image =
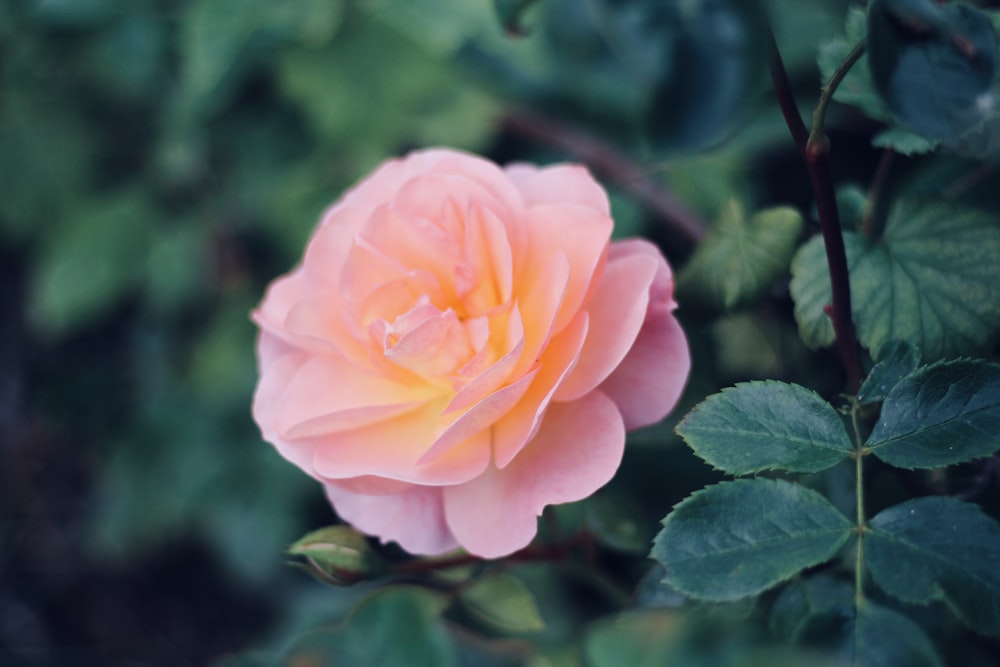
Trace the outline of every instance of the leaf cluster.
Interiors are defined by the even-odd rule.
[[[987,457],[1000,449],[1000,364],[962,359],[917,367],[912,346],[891,344],[861,390],[865,400],[882,402],[874,428],[864,439],[858,427],[862,411],[860,399],[853,399],[848,409],[854,426],[852,437],[845,427],[844,416],[816,394],[800,386],[770,381],[741,384],[706,399],[686,416],[676,429],[698,456],[728,474],[745,475],[768,470],[813,474],[854,458],[857,471],[856,520],[852,521],[819,492],[785,479],[747,478],[706,487],[677,505],[665,520],[651,553],[665,568],[664,583],[693,598],[716,601],[734,600],[758,594],[835,558],[846,547],[856,550],[854,594],[829,599],[812,616],[840,615],[852,619],[852,628],[837,651],[853,655],[865,665],[884,649],[873,646],[877,637],[890,635],[899,643],[891,650],[922,657],[912,664],[943,664],[919,627],[891,607],[875,601],[861,583],[869,575],[879,591],[901,602],[921,605],[940,600],[963,622],[980,633],[999,636],[1000,577],[992,564],[1000,553],[1000,525],[975,505],[949,497],[914,498],[883,509],[869,520],[864,513],[864,458],[871,455],[888,465],[906,468],[935,468]],[[784,623],[785,605],[798,604],[790,587],[775,604],[776,623]],[[816,631],[798,627],[785,633],[803,640]]]

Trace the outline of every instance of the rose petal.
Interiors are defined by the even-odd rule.
[[[274,418],[275,429],[279,436],[287,439],[302,438],[343,430],[379,421],[411,410],[434,396],[434,390],[425,386],[403,385],[381,376],[363,372],[350,364],[337,362],[336,358],[311,356],[303,362],[296,372],[284,378],[285,391],[275,400],[277,407]]]
[[[287,442],[279,435],[275,427],[280,398],[286,390],[287,379],[295,374],[308,359],[308,355],[284,342],[266,331],[261,331],[257,347],[261,376],[254,393],[252,411],[254,419],[261,429],[262,438],[273,444],[284,458],[306,471],[309,475],[314,475],[312,464],[313,447],[307,444]]]
[[[434,443],[439,433],[443,401],[432,401],[404,414],[353,430],[322,435],[305,441],[315,444],[312,466],[318,475],[329,480],[372,475],[416,484],[435,485],[462,483],[480,474],[488,465],[490,457],[490,439],[488,431],[477,434],[429,461],[421,461],[423,455]]]
[[[339,489],[353,493],[368,495],[388,495],[400,493],[409,489],[415,488],[415,485],[405,482],[369,475],[360,477],[341,479],[326,482],[327,486],[335,486]]]
[[[552,340],[538,363],[538,373],[525,395],[493,428],[494,464],[499,468],[504,468],[516,457],[538,427],[543,414],[558,386],[571,370],[579,355],[588,331],[588,317],[586,313],[579,313],[569,326]]]
[[[370,209],[346,205],[333,206],[325,212],[305,251],[303,265],[306,275],[314,284],[329,287],[336,287],[339,283],[342,271],[357,234],[363,229],[371,214]]]
[[[520,291],[515,307],[519,311],[520,319],[524,328],[524,348],[513,372],[515,376],[522,374],[534,366],[553,333],[556,315],[563,300],[571,271],[565,254],[557,253],[546,261],[544,266],[535,271],[530,287]]]
[[[263,330],[295,347],[319,354],[329,353],[330,343],[310,334],[291,330],[285,326],[290,313],[303,300],[309,298],[311,291],[301,267],[288,274],[273,281],[269,287],[260,305],[251,315],[251,319]]]
[[[456,268],[456,289],[468,316],[476,316],[485,313],[499,305],[509,302],[511,297],[513,260],[512,251],[502,224],[493,212],[482,206],[471,207],[465,225],[465,242],[463,263]]]
[[[673,314],[676,306],[673,296],[673,282],[671,270],[659,250],[646,240],[630,239],[612,244],[609,254],[609,261],[616,261],[628,257],[644,256],[654,258],[657,263],[657,271],[650,288],[650,301],[645,320],[635,343],[618,368],[599,386],[619,406],[629,430],[658,422],[676,405],[686,383],[690,370],[691,359],[685,335]]]
[[[445,376],[455,371],[473,356],[474,350],[464,327],[453,310],[440,311],[429,305],[434,314],[415,325],[405,321],[411,313],[404,314],[387,330],[384,345],[384,355],[391,362],[424,378],[436,378]]]
[[[474,437],[481,432],[485,432],[511,409],[523,397],[537,373],[532,372],[486,397],[463,414],[438,437],[433,445],[421,458],[418,463],[429,462]]]
[[[630,430],[655,423],[664,418],[675,406],[681,395],[690,372],[690,353],[684,333],[670,309],[661,307],[650,312],[630,352],[616,369],[598,388],[605,393],[617,404],[624,418],[626,428]]]
[[[521,162],[506,166],[505,173],[517,186],[529,207],[542,204],[555,204],[570,203],[586,206],[606,215],[610,215],[610,206],[608,198],[603,188],[591,175],[585,167],[578,165],[554,165],[541,168]]]
[[[558,332],[574,317],[588,295],[594,278],[598,276],[605,260],[613,223],[607,215],[586,207],[567,205],[540,205],[528,210],[528,222],[530,250],[522,280],[516,281],[515,290],[519,295],[538,288],[538,279],[533,269],[546,266],[550,257],[563,253],[567,257],[570,273],[552,331]]]
[[[620,414],[615,404],[598,390],[574,402],[551,404],[535,437],[506,468],[501,470],[491,466],[479,477],[467,483],[443,489],[446,520],[457,540],[471,553],[486,558],[496,558],[510,554],[528,545],[536,534],[538,517],[546,505],[576,501],[588,496],[612,479],[624,452],[625,431]]]
[[[458,545],[446,523],[444,517],[441,489],[437,487],[417,487],[392,495],[362,495],[339,488],[336,483],[329,483],[324,486],[327,496],[341,518],[362,532],[379,537],[383,542],[394,541],[411,554],[438,555],[455,549]]]
[[[593,295],[586,307],[591,324],[577,363],[553,397],[557,401],[574,400],[596,388],[619,364],[626,355],[636,339],[646,315],[651,286],[658,267],[657,259],[644,255],[632,255],[609,261]]]
[[[483,399],[496,390],[512,376],[512,371],[523,355],[524,343],[524,333],[519,309],[512,309],[505,313],[501,313],[490,320],[490,346],[486,347],[474,356],[465,367],[460,370],[455,379],[459,387],[444,413],[465,410]],[[493,363],[489,363],[493,351],[498,351],[503,355]]]

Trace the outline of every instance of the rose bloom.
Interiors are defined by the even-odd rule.
[[[258,351],[260,374],[252,411],[263,435],[284,457],[321,482],[340,517],[362,531],[416,554],[439,554],[459,547],[486,559],[510,554],[531,543],[544,506],[584,499],[610,480],[622,460],[626,430],[658,422],[676,404],[690,369],[689,349],[674,315],[672,272],[657,247],[643,240],[610,241],[613,225],[605,192],[582,166],[499,166],[469,154],[437,148],[384,163],[325,212],[297,269],[273,282],[253,318],[260,328]]]

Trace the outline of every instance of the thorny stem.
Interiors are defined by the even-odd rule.
[[[812,130],[807,130],[796,106],[790,83],[773,35],[769,33],[769,69],[776,96],[794,141],[805,161],[812,185],[822,231],[831,281],[832,303],[827,312],[833,325],[838,349],[845,368],[851,393],[855,393],[860,386],[863,374],[852,317],[850,285],[846,254],[829,163],[830,143],[824,131],[826,109],[837,87],[851,67],[864,52],[863,42],[855,47],[823,88],[813,118]]]

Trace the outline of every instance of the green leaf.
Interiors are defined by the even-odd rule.
[[[869,7],[867,45],[871,75],[877,90],[899,123],[932,140],[955,140],[988,116],[992,109],[982,101],[988,99],[996,70],[997,39],[989,18],[979,10],[964,4],[939,5],[929,0],[875,0]]]
[[[159,19],[138,12],[117,22],[113,28],[102,33],[91,43],[84,62],[90,78],[117,99],[138,103],[158,97],[168,83],[167,63],[169,44],[167,24]]]
[[[747,219],[741,204],[736,200],[731,200],[717,223],[712,228],[678,278],[678,290],[685,302],[696,302],[715,308],[733,309],[762,297],[775,281],[787,272],[802,226],[802,216],[791,207],[778,207],[762,210]]]
[[[31,285],[31,318],[36,328],[45,334],[55,337],[66,335],[92,323],[105,314],[140,282],[147,235],[152,228],[157,215],[139,191],[127,191],[80,208],[53,233],[35,265]]]
[[[506,633],[529,633],[541,631],[545,626],[531,591],[518,579],[506,573],[481,577],[459,593],[459,598],[463,605],[475,618],[495,631]]]
[[[439,617],[447,602],[443,596],[425,589],[409,586],[390,586],[380,590],[360,604],[341,624],[332,630],[316,631],[302,638],[291,647],[281,664],[354,665],[378,665],[382,667],[448,667],[456,665],[456,652]]]
[[[883,405],[880,418],[865,444],[878,458],[891,465],[904,468],[929,468],[954,464],[990,455],[1000,448],[1000,365],[978,360],[958,360],[936,364],[920,369],[902,380],[890,391]]]
[[[831,405],[815,393],[801,386],[771,381],[738,384],[710,397],[694,408],[678,425],[676,430],[699,456],[715,467],[735,475],[747,474],[769,469],[779,469],[795,472],[816,472],[830,468],[848,457],[855,450],[840,417]]]
[[[869,666],[883,665],[887,667],[900,666],[943,667],[933,646],[920,627],[902,614],[865,600],[860,610],[856,609],[854,584],[820,574],[788,586],[777,599],[771,609],[770,626],[775,634],[794,644],[818,650],[834,659],[834,664]]]
[[[1000,554],[1000,525],[974,505],[948,497],[926,497],[910,500],[882,511],[870,521],[871,531],[865,535],[865,562],[878,586],[891,595],[909,603],[926,604],[934,600],[944,601],[961,620],[980,632],[1000,637],[1000,569],[997,565]]]
[[[857,397],[862,404],[876,403],[884,400],[892,388],[902,379],[917,369],[919,362],[919,353],[908,343],[901,341],[890,341],[881,348],[876,356],[877,362],[868,374],[858,392]]]
[[[871,118],[882,121],[888,121],[888,112],[875,89],[868,72],[867,55],[862,56],[849,71],[835,91],[832,99],[845,104],[855,106]],[[844,34],[820,45],[817,56],[817,61],[823,81],[829,80],[854,47],[866,38],[866,11],[860,7],[851,7],[847,14]]]
[[[291,556],[302,558],[308,565],[308,569],[317,572],[324,581],[345,584],[351,584],[363,579],[376,576],[385,570],[385,562],[372,550],[365,537],[349,526],[338,525],[327,527],[311,532],[288,547],[286,553]]]
[[[918,155],[932,152],[938,147],[938,143],[900,127],[893,127],[877,134],[872,140],[872,146],[879,148],[891,148],[896,152],[907,156]]]
[[[818,493],[802,486],[781,480],[751,479],[717,484],[697,492],[677,505],[663,522],[664,527],[655,540],[650,556],[666,567],[664,582],[693,597],[716,601],[734,600],[759,593],[807,568],[832,558],[850,537],[852,524]]]
[[[342,34],[323,49],[295,49],[281,55],[277,63],[280,91],[304,116],[319,139],[357,162],[358,170],[367,169],[409,144],[442,144],[458,148],[477,149],[495,130],[496,101],[474,82],[461,82],[454,59],[434,55],[407,40],[396,31],[373,19]]]
[[[665,60],[671,65],[663,82],[654,89],[648,111],[649,122],[654,141],[669,148],[684,150],[698,150],[717,143],[729,133],[746,111],[757,90],[764,54],[760,10],[755,3],[746,3],[739,0],[716,0],[669,3],[677,6],[673,20],[679,31]]]
[[[770,611],[769,627],[775,635],[791,643],[828,648],[843,634],[842,627],[845,619],[854,615],[855,592],[853,583],[837,579],[827,575],[819,574],[789,584],[776,599]]]
[[[866,601],[858,610],[852,626],[852,631],[848,636],[849,640],[842,645],[841,655],[844,660],[856,665],[867,667],[892,667],[896,666],[917,667],[945,667],[933,645],[919,625],[899,612]]]
[[[851,285],[853,314],[860,342],[871,352],[893,339],[912,344],[927,361],[982,352],[1000,329],[1000,301],[994,297],[995,285],[1000,284],[1000,227],[989,213],[940,201],[929,202],[909,197],[897,201],[889,212],[883,238],[876,242],[851,231],[844,234]],[[795,303],[795,315],[804,341],[813,348],[833,344],[833,329],[823,308],[832,301],[823,240],[817,236],[805,244],[792,261],[791,293]]]
[[[94,131],[82,118],[77,107],[71,103],[72,95],[58,96],[53,89],[35,91],[26,86],[6,86],[0,98],[0,233],[19,240],[43,234],[50,244],[55,244],[53,225],[70,211],[78,214],[79,196],[90,184],[90,180],[96,170]]]
[[[268,0],[194,0],[186,10],[182,18],[179,44],[181,61],[179,89],[176,98],[182,117],[198,116],[212,113],[223,107],[247,74],[263,62],[272,47],[281,43],[298,42],[310,45],[324,44],[335,34],[343,15],[343,4],[326,0],[287,0],[278,3]]]

